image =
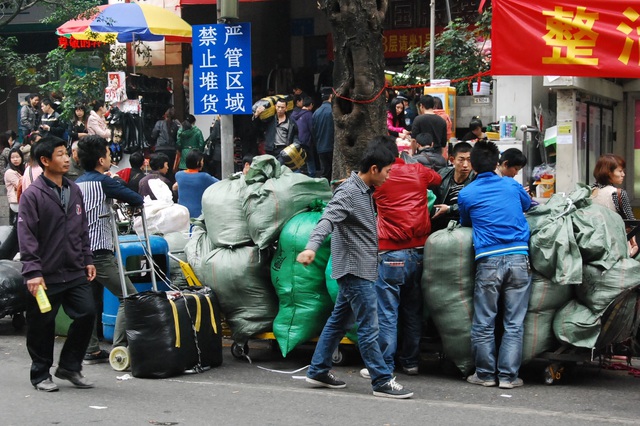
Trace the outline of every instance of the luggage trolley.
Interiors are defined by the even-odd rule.
[[[155,266],[152,256],[152,247],[148,230],[143,206],[138,207],[124,206],[114,203],[110,214],[115,250],[115,254],[118,264],[118,270],[124,298],[128,296],[125,281],[125,276],[144,273],[149,273],[151,284],[153,291],[158,291]],[[143,245],[143,253],[146,258],[146,264],[139,269],[135,270],[125,271],[125,264],[123,260],[121,248],[119,243],[120,225],[127,225],[128,230],[132,227],[134,216],[140,216],[142,221],[143,235],[139,240]],[[110,353],[109,360],[111,367],[117,371],[124,371],[130,367],[130,354],[128,348],[124,346],[119,346],[112,349]]]

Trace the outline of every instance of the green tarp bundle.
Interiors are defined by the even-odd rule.
[[[204,221],[198,220],[192,223],[191,237],[185,246],[184,249],[188,264],[189,263],[201,284],[211,286],[211,283],[206,283],[203,266],[203,261],[206,259],[213,248],[213,245],[208,237]]]
[[[245,179],[248,186],[245,199],[243,201],[243,208],[251,238],[256,245],[262,249],[267,247],[276,241],[285,223],[295,215],[306,210],[310,203],[317,199],[325,202],[331,200],[332,194],[328,181],[322,178],[315,179],[300,173],[293,173],[288,167],[280,165],[273,156],[265,155],[255,157]]]
[[[634,259],[629,258],[618,261],[611,269],[604,271],[600,267],[589,265],[584,265],[583,281],[581,285],[577,286],[577,299],[583,304],[597,314],[602,313],[617,296],[627,289],[640,285],[640,263]]]
[[[261,250],[256,246],[243,246],[231,249],[225,248],[214,249],[203,262],[204,277],[206,285],[210,286],[218,297],[223,314],[232,333],[232,337],[238,344],[243,345],[251,337],[259,333],[271,331],[273,321],[278,311],[278,300],[270,280],[269,267],[272,253],[268,250]]]
[[[557,311],[553,321],[553,328],[556,338],[561,342],[568,343],[576,347],[589,348],[594,348],[601,330],[601,317],[595,314],[587,307],[581,304],[575,299],[569,302],[563,307]]]
[[[532,275],[531,292],[527,312],[524,322],[524,328],[522,358],[522,362],[526,363],[541,353],[546,351],[556,349],[557,343],[553,331],[553,319],[556,311],[566,303],[573,298],[574,286],[566,286],[555,284],[549,279],[534,271]]]
[[[452,220],[446,229],[438,231],[429,236],[425,244],[422,283],[424,302],[437,328],[441,338],[445,355],[450,358],[465,376],[471,374],[475,368],[471,350],[471,328],[473,317],[473,299],[475,283],[475,264],[471,228],[458,226]]]
[[[237,174],[208,187],[205,191],[202,198],[202,214],[207,227],[207,235],[215,247],[232,247],[251,244],[251,238],[247,221],[242,207],[246,194],[247,186],[243,174]]]
[[[271,263],[271,279],[279,300],[279,311],[273,323],[273,332],[284,357],[298,345],[318,336],[331,312],[333,305],[325,285],[325,271],[330,254],[330,238],[327,238],[317,252],[314,261],[307,267],[296,261],[297,254],[304,250],[311,232],[321,217],[324,203],[314,203],[311,207],[314,211],[304,212],[296,215],[287,222],[280,233],[277,250]]]

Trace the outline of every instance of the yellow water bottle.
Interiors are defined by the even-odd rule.
[[[41,312],[41,313],[45,313],[51,311],[51,306],[48,298],[45,291],[44,287],[41,285],[39,285],[38,288],[36,295],[36,299]]]

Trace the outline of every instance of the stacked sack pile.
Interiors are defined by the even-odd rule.
[[[332,194],[326,179],[313,179],[282,166],[273,156],[266,155],[255,157],[247,175],[234,175],[208,188],[202,196],[203,222],[195,223],[190,241],[184,246],[187,259],[200,281],[212,288],[218,297],[220,305],[235,342],[243,346],[251,336],[272,330],[278,310],[278,297],[272,283],[270,269],[274,252],[273,248],[287,222],[298,214],[307,211],[314,200],[328,201]],[[282,265],[283,256],[290,259],[290,255],[285,256],[284,251],[279,248],[278,262]]]
[[[618,214],[590,201],[591,189],[582,185],[566,197],[556,193],[546,204],[531,209],[526,215],[531,230],[530,257],[533,269],[531,294],[527,314],[524,321],[523,364],[543,352],[555,349],[562,343],[585,348],[593,348],[610,342],[611,337],[627,337],[620,327],[634,330],[624,322],[634,318],[633,312],[637,298],[633,292],[622,306],[622,311],[629,313],[628,318],[620,317],[617,333],[609,332],[606,339],[601,337],[603,315],[616,298],[623,296],[640,284],[640,262],[628,257],[624,224]],[[424,267],[422,286],[425,305],[437,328],[443,343],[443,350],[466,377],[474,371],[470,340],[470,333],[473,316],[473,299],[475,276],[475,267],[471,228],[464,228],[452,222],[448,228],[432,234],[425,244]]]

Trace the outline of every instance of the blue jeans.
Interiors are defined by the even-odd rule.
[[[338,279],[339,290],[334,309],[330,317],[324,327],[317,344],[307,375],[312,378],[329,371],[332,365],[332,355],[338,346],[340,341],[356,320],[358,324],[357,332],[359,349],[362,357],[371,377],[371,382],[374,390],[392,379],[392,372],[385,363],[378,342],[379,333],[377,311],[377,299],[373,281],[369,281],[349,274]]]
[[[511,382],[517,379],[522,357],[523,323],[527,310],[530,293],[531,273],[528,256],[517,254],[484,258],[477,261],[474,298],[474,314],[471,335],[472,349],[475,361],[477,376],[483,380],[495,380],[496,372],[495,321],[500,300],[502,304],[504,332],[497,359],[497,376],[499,381]]]
[[[422,316],[422,298],[421,283],[423,256],[422,249],[407,249],[386,252],[380,255],[379,276],[376,282],[376,290],[378,299],[379,343],[385,361],[391,372],[394,370],[394,359],[397,349],[398,325],[398,317],[402,322],[402,347],[400,359],[401,366],[409,368],[418,366]]]

